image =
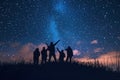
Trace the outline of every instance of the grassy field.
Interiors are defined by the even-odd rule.
[[[19,63],[17,64],[1,64],[0,67],[0,80],[120,80],[120,72],[114,72],[108,69],[107,71],[105,67],[96,67],[84,65],[82,64],[78,64],[77,62],[71,63],[63,63],[51,62],[49,63],[36,65],[30,64]]]

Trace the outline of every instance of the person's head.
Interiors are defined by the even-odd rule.
[[[65,50],[61,50],[62,54],[64,51]]]
[[[69,49],[72,47],[68,46],[68,50]]]
[[[53,42],[51,42],[50,45],[53,45]]]
[[[43,50],[45,50],[45,47],[43,47]]]
[[[36,51],[39,51],[39,48],[36,48]]]

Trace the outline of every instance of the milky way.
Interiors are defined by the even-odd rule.
[[[118,0],[58,0],[8,0],[1,0],[0,3],[0,54],[16,54],[16,53],[22,46],[27,44],[30,43],[37,45],[41,44],[42,43],[50,43],[51,41],[55,42],[59,39],[62,41],[56,46],[61,48],[59,49],[63,49],[65,48],[69,45],[74,49],[79,51],[82,54],[78,56],[81,57],[88,55],[86,56],[94,57],[98,57],[98,56],[107,52],[116,51],[120,51],[120,1]]]

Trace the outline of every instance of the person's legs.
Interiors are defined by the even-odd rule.
[[[43,63],[46,63],[46,58],[44,56],[43,61]]]
[[[44,60],[43,56],[41,62],[43,65]]]
[[[36,64],[40,63],[39,62],[39,56],[36,60]]]
[[[69,60],[69,57],[67,56],[66,62],[70,61]]]
[[[35,65],[35,58],[33,58],[33,62]]]
[[[72,59],[70,56],[70,61],[71,63],[71,59]]]
[[[53,57],[56,63],[56,57],[54,53]]]
[[[48,62],[49,61],[50,63],[52,55],[50,53],[49,58]]]
[[[37,59],[38,58],[34,57],[34,64],[37,64]]]
[[[64,58],[62,58],[62,62],[64,62]]]
[[[46,56],[44,60],[45,62],[46,64],[47,58]]]

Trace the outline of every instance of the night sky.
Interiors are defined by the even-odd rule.
[[[69,44],[72,48],[80,53],[79,57],[87,56],[95,58],[102,54],[113,51],[120,51],[120,0],[0,0],[0,54],[3,55],[3,54],[12,55],[17,54],[18,51],[25,45],[29,43],[36,45],[40,45],[42,43],[50,43],[51,41],[55,42],[60,39],[60,44],[59,42],[57,46],[61,49],[65,49]]]

